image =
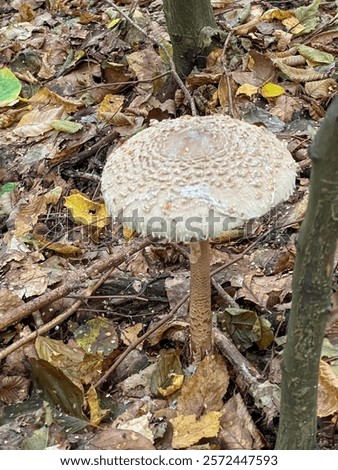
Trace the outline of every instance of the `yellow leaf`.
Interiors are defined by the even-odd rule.
[[[164,388],[162,387],[158,387],[158,391],[163,397],[167,397],[171,395],[177,391],[181,389],[184,379],[184,375],[171,374],[170,380],[171,384]]]
[[[51,126],[56,130],[60,132],[64,132],[72,134],[77,132],[83,128],[83,125],[81,124],[66,120],[56,120],[52,121]]]
[[[299,19],[294,16],[287,18],[282,21],[283,25],[286,27],[287,31],[288,31],[295,35],[299,34],[304,30],[304,26],[300,23]]]
[[[258,92],[258,87],[254,86],[250,84],[247,83],[242,85],[237,89],[236,96],[240,94],[244,94],[250,97]]]
[[[122,108],[125,100],[124,96],[115,94],[107,94],[102,101],[99,106],[97,114],[98,119],[108,121],[112,119]]]
[[[121,18],[117,18],[113,19],[108,25],[108,28],[111,29],[113,29],[121,20]]]
[[[182,415],[170,420],[173,426],[173,436],[172,445],[174,449],[179,449],[186,448],[198,442],[203,438],[210,438],[214,437],[218,434],[220,426],[220,420],[221,412],[211,411],[204,415],[198,420],[195,415],[190,415],[186,416]]]
[[[30,237],[24,239],[26,244],[35,245],[41,249],[46,249],[62,254],[66,256],[70,256],[83,253],[83,250],[79,247],[59,242],[52,242],[45,238],[36,234],[35,234]]]
[[[80,193],[75,193],[65,198],[65,206],[69,209],[74,220],[77,224],[91,225],[95,227],[102,228],[109,224],[109,216],[103,203],[97,203],[90,200],[85,196]]]
[[[271,20],[275,19],[279,20],[283,20],[287,18],[294,17],[294,13],[292,11],[288,11],[277,9],[271,9],[267,11],[261,16],[262,21],[263,20]]]
[[[92,384],[86,394],[86,397],[87,401],[90,411],[90,421],[93,426],[97,426],[102,420],[109,412],[111,410],[105,410],[101,409],[98,398],[97,393]]]
[[[268,99],[271,98],[275,98],[285,93],[285,90],[279,85],[269,82],[268,81],[261,89],[261,94],[264,98]]]

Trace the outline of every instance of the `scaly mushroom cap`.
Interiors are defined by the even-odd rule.
[[[184,117],[160,122],[135,135],[110,154],[102,174],[102,192],[108,210],[114,218],[121,217],[124,224],[145,235],[153,234],[178,241],[200,240],[209,237],[217,236],[220,232],[237,227],[252,218],[261,216],[279,203],[287,199],[293,192],[296,173],[296,165],[286,147],[272,134],[262,128],[225,116],[217,115],[204,117]]]

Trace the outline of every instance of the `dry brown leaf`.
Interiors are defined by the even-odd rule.
[[[162,88],[166,78],[160,78],[156,80],[152,80],[154,76],[162,74],[165,72],[164,64],[161,58],[152,47],[148,47],[148,48],[134,52],[126,56],[130,71],[133,71],[138,80],[145,80],[149,79],[149,83],[141,83],[137,85],[137,89],[140,94],[146,94],[152,91],[156,92],[156,90]]]
[[[138,277],[149,277],[149,265],[142,251],[140,251],[132,257],[131,258],[128,262],[127,266],[129,273],[130,271],[131,276]]]
[[[318,34],[312,37],[310,41],[311,46],[320,50],[331,53],[337,55],[338,53],[338,46],[337,42],[338,34],[338,30],[333,30],[329,31],[326,31]]]
[[[329,364],[321,360],[320,363],[320,372],[318,394],[318,401],[317,416],[322,417],[328,416],[338,412],[338,375],[336,375]]]
[[[314,100],[311,100],[308,107],[308,111],[313,120],[319,121],[325,116],[326,112],[324,108],[318,103]]]
[[[168,322],[163,325],[157,329],[154,333],[147,338],[147,342],[152,346],[158,344],[161,340],[166,338],[171,339],[176,336],[177,332],[185,331],[189,327],[189,323],[181,321],[175,321],[171,322]]]
[[[179,449],[188,448],[192,445],[198,443],[203,438],[210,438],[215,437],[218,433],[220,425],[219,421],[221,413],[214,411],[212,411],[202,416],[199,420],[195,415],[183,416],[179,416],[170,420],[170,421],[173,426],[173,434],[172,447],[175,449]]]
[[[155,450],[155,448],[149,440],[137,432],[131,430],[111,428],[103,431],[97,431],[94,437],[86,446],[87,451],[88,450]]]
[[[111,122],[114,117],[123,107],[125,99],[123,95],[106,94],[99,106],[97,113],[98,119],[102,121]]]
[[[242,25],[240,25],[234,28],[235,34],[238,36],[244,36],[253,31],[256,29],[256,25],[262,20],[258,17],[257,17]]]
[[[285,51],[290,43],[293,35],[292,34],[282,30],[276,30],[274,33],[274,35],[277,39],[277,47],[278,51]]]
[[[289,66],[293,66],[302,65],[306,64],[306,59],[301,55],[291,55],[293,56],[288,56],[284,58],[280,58],[279,60],[284,64]]]
[[[225,361],[219,354],[207,356],[203,359],[199,365],[194,375],[186,379],[181,390],[181,394],[178,399],[177,409],[180,414],[188,415],[199,414],[204,411],[219,411],[223,403],[223,398],[228,388],[229,378]]]
[[[250,58],[253,62],[252,66],[252,70],[255,76],[259,81],[259,85],[263,85],[267,82],[273,82],[276,78],[276,71],[272,61],[269,57],[258,52],[253,49],[250,53]]]
[[[249,274],[244,277],[243,284],[238,293],[238,297],[243,297],[248,300],[269,310],[283,301],[286,296],[291,293],[291,288],[292,278],[291,274],[280,276],[281,275],[269,276],[258,276],[254,274]]]
[[[338,90],[338,83],[332,77],[327,79],[314,81],[305,83],[305,90],[308,95],[315,99],[322,98],[327,98],[334,92]]]
[[[150,385],[151,377],[155,370],[156,364],[151,364],[151,365],[142,370],[138,373],[134,374],[118,384],[118,388],[128,397],[143,397],[151,394]]]
[[[18,295],[11,290],[6,287],[0,287],[0,314],[7,312],[15,308],[24,303]]]
[[[270,111],[273,115],[277,117],[286,123],[291,122],[294,112],[302,108],[300,102],[291,96],[284,94],[276,98],[275,105]]]
[[[44,270],[37,264],[28,264],[23,266],[16,269],[12,269],[7,273],[6,278],[14,292],[21,298],[25,296],[27,298],[37,295],[43,294],[46,290],[48,285],[48,273]]]
[[[0,401],[1,401],[7,404],[12,404],[16,403],[21,402],[28,398],[28,394],[29,390],[30,382],[27,378],[20,376],[9,376],[5,377],[2,377],[1,381],[0,392]]]
[[[220,422],[221,426],[219,434],[219,438],[222,448],[234,450],[238,450],[242,449],[253,450],[262,449],[265,444],[263,437],[256,427],[252,419],[240,394],[236,394],[229,400],[226,403],[221,410],[222,414]]]
[[[15,226],[15,230],[14,232],[16,236],[20,236],[25,235],[30,232],[37,222],[39,216],[46,213],[47,207],[46,201],[44,195],[34,194],[36,195],[31,195],[30,199],[27,204],[23,204],[19,210],[16,215]]]
[[[138,335],[142,330],[144,326],[142,323],[136,323],[136,324],[129,326],[125,327],[121,332],[121,340],[124,344],[128,346],[136,340],[138,339]],[[142,343],[137,346],[138,349],[142,349],[142,344],[144,343]]]
[[[187,84],[196,87],[203,85],[218,83],[223,75],[221,72],[216,73],[212,73],[203,72],[199,73],[194,73],[189,75],[186,80]]]
[[[298,68],[289,66],[284,63],[281,59],[275,59],[274,64],[278,67],[281,72],[287,76],[287,78],[292,80],[296,82],[307,82],[316,80],[320,80],[325,78],[324,74],[318,72],[311,68],[303,69]]]
[[[166,278],[165,283],[165,287],[170,306],[172,309],[180,302],[190,289],[190,276],[188,272],[181,271],[183,272],[172,273],[170,277]],[[187,302],[179,308],[178,313],[180,317],[184,317],[188,311],[188,306]]]

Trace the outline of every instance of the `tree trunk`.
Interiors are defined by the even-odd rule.
[[[202,45],[200,34],[202,29],[205,27],[217,28],[211,5],[210,0],[163,0],[164,13],[168,30],[171,40],[173,48],[173,58],[178,74],[183,77],[189,74],[193,67],[197,63],[204,64],[206,56],[210,49],[207,45]]]
[[[276,445],[276,449],[312,449],[316,448],[317,414],[317,393],[319,374],[319,365],[322,343],[330,310],[333,268],[338,229],[338,99],[335,100],[329,109],[322,125],[315,138],[311,151],[313,161],[308,209],[298,237],[297,254],[293,278],[292,308],[288,328],[287,341],[283,357],[282,372],[282,386],[280,420]]]

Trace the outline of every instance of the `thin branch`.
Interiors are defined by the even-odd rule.
[[[235,31],[231,30],[228,34],[228,35],[224,43],[221,59],[222,66],[224,71],[227,87],[227,93],[229,106],[229,110],[232,117],[236,118],[237,116],[235,114],[232,96],[232,91],[230,77],[230,73],[227,66],[227,61],[226,54],[229,43]]]

